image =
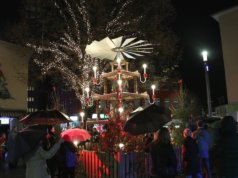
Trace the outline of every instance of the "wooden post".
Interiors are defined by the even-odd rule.
[[[136,77],[134,77],[133,81],[134,79],[134,93],[138,93],[138,82]]]
[[[104,94],[107,94],[108,90],[107,89],[107,84],[108,84],[107,80],[104,80]]]

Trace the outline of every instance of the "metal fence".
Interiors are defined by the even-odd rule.
[[[90,151],[86,150],[81,150],[79,156],[79,163],[76,171],[77,175],[81,178],[149,178],[149,175],[151,167],[151,161],[150,154],[142,152],[133,152],[127,153],[119,152],[114,154],[110,153]],[[182,168],[181,149],[180,147],[176,147],[175,150],[178,162],[178,172],[181,172]]]

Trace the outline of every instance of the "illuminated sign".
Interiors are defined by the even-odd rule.
[[[0,124],[3,125],[8,125],[9,123],[9,118],[0,118]]]

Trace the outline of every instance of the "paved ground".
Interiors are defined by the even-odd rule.
[[[25,168],[24,166],[20,166],[17,168],[11,168],[11,169],[6,165],[2,165],[0,168],[0,178],[25,178]],[[76,176],[76,178],[85,178],[81,176],[80,176]],[[179,176],[176,178],[184,178],[183,176]]]
[[[25,178],[25,168],[21,167],[20,168],[8,169],[10,168],[0,169],[0,178]],[[179,176],[176,178],[183,178],[185,177]],[[84,178],[82,177],[80,176],[80,178]]]
[[[21,166],[17,168],[11,168],[11,169],[6,165],[2,165],[0,169],[0,178],[25,178],[25,168],[22,166]]]

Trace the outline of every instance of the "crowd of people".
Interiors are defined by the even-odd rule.
[[[77,150],[75,145],[71,142],[66,141],[60,138],[60,136],[55,134],[55,129],[53,126],[49,126],[45,135],[42,139],[40,139],[37,145],[30,151],[22,157],[26,168],[26,178],[75,178],[75,169],[78,159]],[[13,127],[6,138],[6,134],[2,134],[0,138],[0,145],[4,145],[4,148],[1,152],[0,159],[5,161],[8,165],[9,168],[15,168],[18,166],[19,162],[15,155],[16,147],[14,143],[17,133],[16,127]]]
[[[220,122],[220,127],[216,129],[215,135],[212,135],[206,127],[205,123],[202,121],[197,121],[197,129],[192,132],[188,127],[183,131],[184,141],[182,146],[183,166],[186,177],[198,177],[196,178],[204,177],[209,178],[213,177],[222,178],[234,178],[238,177],[238,144],[237,140],[238,138],[237,127],[237,123],[232,116],[225,116]]]
[[[195,131],[188,127],[184,129],[182,134],[184,139],[182,145],[182,173],[187,178],[210,178],[214,177],[221,178],[238,178],[238,142],[237,123],[232,116],[225,116],[220,122],[220,126],[216,135],[216,139],[212,138],[213,137],[206,127],[204,120],[198,121]],[[60,137],[56,135],[54,127],[49,127],[47,135],[41,139],[35,149],[23,157],[26,165],[26,178],[52,178],[56,177],[61,178],[75,178],[75,168],[77,164],[77,150],[73,143],[59,139]],[[146,138],[144,151],[150,153],[151,156],[152,166],[150,173],[151,178],[175,178],[178,174],[178,159],[176,156],[171,138],[171,134],[169,128],[163,127],[156,132],[147,134]],[[5,145],[7,153],[7,160],[10,168],[16,167],[18,160],[11,159],[12,151],[12,143],[17,133],[16,129],[14,126],[6,138],[6,134],[1,134],[0,139],[0,145]],[[93,139],[97,139],[98,134],[94,128],[94,135]],[[3,152],[0,152],[0,157],[3,156]]]
[[[195,131],[188,127],[184,129],[182,134],[184,139],[182,145],[182,174],[187,178],[210,178],[214,177],[219,178],[238,178],[238,142],[237,123],[232,116],[225,116],[220,122],[220,127],[216,129],[216,135],[212,134],[208,129],[206,123],[202,120],[197,121]],[[169,130],[168,128],[161,128],[158,132],[154,133],[153,139],[148,133],[146,137],[145,151],[151,153],[152,163],[152,168],[150,174],[152,178],[172,178],[177,176],[177,161],[171,141]]]
[[[154,137],[152,141],[151,142],[146,144],[145,151],[146,151],[150,152],[151,156],[152,164],[151,173],[150,171],[151,178],[157,178],[161,177],[166,178],[172,178],[176,177],[177,171],[177,161],[176,157],[171,141],[170,133],[168,129],[164,127],[158,131],[154,133]]]

